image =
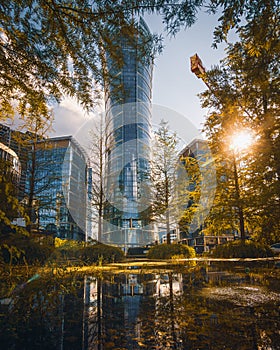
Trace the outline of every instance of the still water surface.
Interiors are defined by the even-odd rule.
[[[19,289],[7,300],[2,299],[0,323],[1,329],[0,349],[15,350],[46,349],[55,350],[156,349],[217,350],[221,349],[236,350],[258,350],[262,349],[273,350],[280,349],[280,281],[279,270],[273,264],[262,266],[254,264],[227,263],[227,265],[218,263],[210,264],[200,263],[194,266],[187,265],[171,269],[165,268],[152,270],[132,268],[124,272],[100,273],[93,275],[83,275],[76,273],[62,277],[38,278]]]

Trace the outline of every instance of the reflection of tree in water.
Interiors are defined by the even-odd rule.
[[[200,293],[204,284],[208,286],[209,280],[206,273],[199,270],[198,274],[184,273],[184,294],[171,294],[172,284],[170,285],[169,294],[156,297],[154,309],[146,307],[140,316],[142,325],[142,338],[147,340],[143,342],[148,348],[163,349],[240,349],[244,350],[265,349],[280,349],[278,329],[280,325],[279,316],[279,301],[272,300],[264,304],[248,305],[236,305],[234,300],[225,300],[213,299]],[[233,275],[234,282],[231,287],[233,290],[239,287]],[[208,283],[202,281],[203,274],[207,277]],[[216,283],[220,285],[222,281],[218,279]],[[242,281],[248,281],[243,275]],[[215,284],[212,279],[211,284]]]
[[[92,350],[115,349],[187,349],[191,350],[226,349],[250,350],[259,349],[280,349],[279,336],[280,323],[279,318],[279,278],[263,274],[249,276],[245,272],[215,271],[200,267],[181,271],[159,271],[155,273],[102,275],[87,277],[72,275],[61,278],[39,278],[12,296],[12,302],[5,308],[1,305],[0,327],[1,331],[1,348],[6,349],[33,349],[68,350],[75,349]]]
[[[81,344],[81,335],[82,321],[81,306],[83,299],[80,294],[81,281],[72,276],[70,278],[62,280],[53,276],[45,278],[41,277],[23,288],[16,291],[9,299],[9,304],[1,306],[0,328],[1,348],[6,349],[15,349],[26,350],[35,349],[50,350],[66,348],[70,350],[76,348],[77,343]]]
[[[170,280],[169,278],[169,274],[165,274],[153,276],[153,283],[149,282],[150,286],[150,290],[146,289],[147,294],[145,296],[141,301],[141,306],[138,315],[138,331],[136,340],[138,346],[133,348],[134,349],[145,347],[149,349],[172,349],[177,343],[176,339],[177,335],[175,316],[175,312],[173,303],[172,282],[172,273],[170,273]],[[165,288],[159,288],[159,283]],[[164,290],[164,296],[159,294]],[[171,284],[171,289],[169,288]]]
[[[274,344],[273,349],[279,349],[277,338],[274,327],[277,319],[275,313],[269,316],[269,322],[266,316],[267,325],[264,328],[262,317],[265,315],[263,307],[254,308],[250,307],[234,307],[232,303],[221,302],[217,301],[202,300],[198,296],[197,298],[188,300],[187,304],[184,308],[184,314],[189,316],[187,324],[184,328],[185,333],[184,342],[184,348],[189,349],[197,349],[197,344],[202,349],[242,349],[246,350],[267,349],[264,345],[267,343]],[[279,321],[277,321],[278,325],[279,328]]]

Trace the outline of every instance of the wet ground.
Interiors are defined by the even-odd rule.
[[[15,287],[14,293],[1,299],[1,338],[0,349],[61,349],[93,349],[171,349],[202,350],[206,349],[259,350],[263,349],[272,350],[280,349],[280,271],[275,260],[247,260],[217,261],[196,259],[173,264],[139,261],[120,265],[115,263],[113,273],[103,268],[94,272],[73,270],[64,274],[38,276],[29,282]]]

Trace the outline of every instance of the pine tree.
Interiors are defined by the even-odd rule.
[[[160,224],[162,220],[166,228],[167,240],[167,244],[171,244],[170,237],[171,224],[177,224],[178,214],[177,210],[178,198],[178,177],[180,165],[179,161],[178,142],[179,142],[176,133],[171,131],[167,121],[162,120],[157,131],[154,134],[154,140],[152,150],[151,172],[153,195],[154,200],[153,201],[152,210],[154,219]]]
[[[182,28],[188,27],[195,23],[199,9],[205,9],[210,13],[222,12],[219,20],[220,24],[216,28],[214,34],[214,46],[226,39],[231,28],[240,28],[241,18],[251,19],[267,7],[271,7],[272,11],[277,12],[279,8],[278,0],[271,1],[255,0],[232,1],[224,0],[181,0],[156,0],[152,2],[145,0],[134,1],[120,0],[112,1],[96,0],[74,1],[42,0],[21,1],[17,0],[0,3],[1,18],[0,23],[0,64],[1,68],[0,85],[0,119],[14,115],[18,110],[23,116],[27,107],[45,106],[55,100],[60,100],[64,94],[74,97],[87,109],[93,109],[100,94],[100,87],[104,80],[102,65],[102,49],[122,65],[122,59],[112,33],[120,37],[134,37],[138,27],[136,18],[147,13],[161,15],[167,33],[174,35]],[[162,47],[160,36],[154,35],[147,40],[143,40],[143,58],[156,49],[160,51]],[[47,108],[44,113],[49,113]]]
[[[204,105],[213,109],[208,117],[205,126],[205,130],[220,156],[231,153],[224,150],[226,145],[228,146],[227,137],[236,130],[244,128],[250,129],[254,135],[255,139],[248,155],[239,159],[241,163],[239,170],[239,175],[243,191],[241,198],[241,204],[244,210],[245,219],[252,234],[256,235],[258,239],[272,242],[279,239],[280,192],[279,181],[279,148],[279,93],[280,89],[279,70],[280,47],[279,43],[280,21],[280,11],[275,9],[271,4],[265,4],[260,11],[239,29],[240,41],[228,45],[226,58],[221,62],[221,67],[217,67],[206,73],[211,89],[202,95]]]

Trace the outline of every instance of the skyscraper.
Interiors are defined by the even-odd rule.
[[[26,170],[27,164],[27,160],[29,145],[27,145],[25,141],[28,138],[27,133],[23,133],[19,131],[11,129],[8,125],[0,124],[0,142],[11,149],[12,151],[16,153],[21,165],[21,169],[19,178],[18,191],[18,199],[21,200],[24,198],[25,192],[26,178],[27,168]],[[23,140],[23,142],[19,142],[19,140]]]
[[[144,20],[140,18],[138,25],[138,32],[133,43],[123,36],[116,39],[124,63],[120,66],[113,57],[107,57],[107,69],[112,78],[106,88],[106,122],[108,126],[109,134],[107,145],[107,162],[106,173],[107,177],[106,202],[104,217],[103,241],[125,247],[141,246],[153,241],[153,233],[150,214],[149,171],[151,128],[151,96],[152,74],[152,57],[143,55],[144,40],[149,41],[151,34]]]
[[[9,177],[11,181],[16,187],[18,190],[21,173],[21,164],[18,155],[11,149],[7,146],[0,142],[0,175],[9,175]]]
[[[50,227],[54,228],[58,237],[63,238],[79,240],[85,240],[86,231],[87,199],[87,158],[85,152],[75,139],[71,136],[49,138],[37,146],[37,159],[35,188],[36,198],[39,203],[38,214],[39,226],[47,231]]]
[[[86,236],[87,230],[91,231],[91,224],[87,222],[87,208],[89,199],[87,193],[91,184],[88,180],[88,173],[87,156],[84,150],[72,136],[65,136],[46,139],[40,139],[36,141],[36,137],[30,137],[31,133],[25,133],[11,129],[10,127],[0,124],[0,158],[11,162],[13,173],[19,188],[17,196],[21,203],[26,205],[32,195],[32,208],[30,214],[32,222],[32,230],[42,232],[52,233],[59,237],[70,239],[85,240]]]

